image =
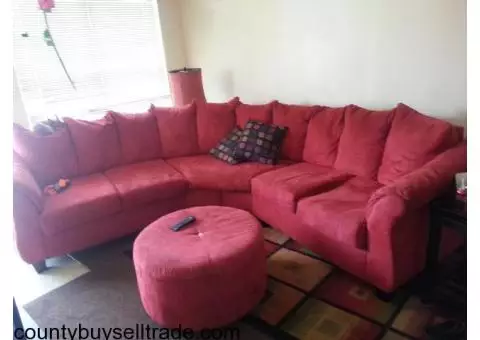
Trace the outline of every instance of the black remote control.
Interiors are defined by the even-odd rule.
[[[177,223],[170,228],[171,230],[176,232],[182,229],[188,225],[188,224],[192,223],[196,220],[194,216],[188,216],[181,221]]]

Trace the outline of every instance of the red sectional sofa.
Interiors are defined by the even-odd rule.
[[[340,108],[317,106],[286,105],[275,101],[264,105],[246,105],[236,98],[227,103],[196,103],[180,108],[152,108],[146,113],[132,115],[110,112],[101,120],[91,122],[65,118],[66,127],[48,136],[39,136],[14,125],[14,214],[16,242],[20,254],[27,263],[42,263],[45,259],[85,248],[137,231],[164,214],[186,207],[205,205],[222,205],[245,209],[344,269],[387,292],[394,290],[424,268],[428,225],[428,203],[450,186],[455,173],[466,170],[466,143],[463,139],[463,130],[446,122],[426,116],[403,104],[387,111],[374,111],[351,105]],[[236,126],[242,127],[250,119],[286,126],[288,131],[282,147],[281,162],[274,166],[255,163],[226,164],[207,153]],[[46,197],[42,188],[61,177],[72,178],[71,187],[61,194]]]

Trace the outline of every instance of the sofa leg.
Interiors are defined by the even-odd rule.
[[[375,296],[382,301],[387,302],[389,302],[393,300],[396,294],[396,291],[387,293],[377,288],[375,290]]]
[[[45,271],[47,269],[46,260],[42,260],[42,261],[32,264],[32,265],[37,273],[41,273]]]

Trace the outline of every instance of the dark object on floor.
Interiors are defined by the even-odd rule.
[[[428,339],[433,340],[460,340],[467,339],[466,334],[466,325],[464,322],[452,320],[449,320],[430,327],[425,331],[429,337]]]
[[[390,302],[394,299],[397,294],[397,291],[387,293],[377,288],[375,290],[375,296],[380,300],[384,302]]]
[[[35,263],[32,265],[37,273],[41,273],[43,272],[47,269],[46,260],[45,260]]]

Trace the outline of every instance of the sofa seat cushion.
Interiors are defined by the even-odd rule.
[[[196,156],[167,159],[166,162],[182,174],[190,183],[191,187],[197,189],[212,189],[229,191],[250,192],[250,182],[253,177],[268,171],[275,169],[281,165],[276,166],[256,163],[243,163],[235,165],[230,165],[209,155],[201,155]]]
[[[59,233],[68,228],[100,218],[114,214],[121,211],[121,201],[115,189],[105,175],[96,173],[88,176],[73,179],[69,188],[60,194],[49,196],[45,199],[44,209],[41,217],[43,230],[46,234],[51,235]]]
[[[330,190],[344,183],[347,179],[351,177],[348,173],[329,168],[306,163],[299,163],[293,165],[272,171],[266,173],[258,176],[252,180],[252,191],[253,195],[257,194],[278,204],[279,209],[295,213],[299,199]]]
[[[367,203],[372,193],[382,185],[372,180],[358,177],[353,177],[340,186],[330,191],[302,199],[298,202],[297,214],[305,224],[319,229],[321,233],[344,244],[348,244],[361,249],[367,249],[367,231],[365,213]]]
[[[133,208],[159,200],[173,197],[181,195],[188,189],[189,183],[184,177],[170,166],[163,160],[159,159],[145,162],[122,166],[111,169],[105,172],[105,175],[115,188],[119,195],[124,209]]]

